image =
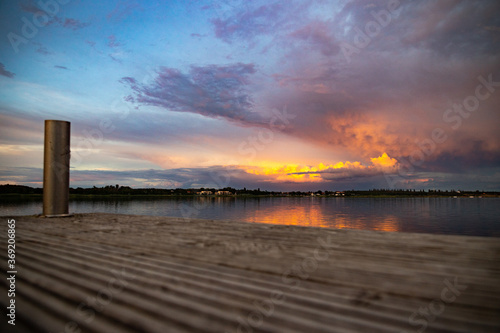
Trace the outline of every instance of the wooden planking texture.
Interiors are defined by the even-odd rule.
[[[16,217],[16,328],[6,324],[7,286],[5,277],[0,285],[0,299],[3,317],[0,329],[6,332],[299,332],[500,332],[500,238],[434,235],[304,227],[208,220],[109,214],[78,214],[67,218]],[[3,275],[7,270],[7,217],[2,217],[0,237],[3,245],[0,254]]]

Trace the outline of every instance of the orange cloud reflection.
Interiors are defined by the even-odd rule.
[[[332,223],[329,227],[339,229],[349,229],[370,230],[390,232],[396,232],[400,231],[399,220],[394,216],[387,216],[382,218],[378,217],[377,216],[376,220],[369,223],[365,220],[361,219],[357,219],[352,217],[337,217]]]
[[[345,215],[341,216],[333,216],[322,209],[321,204],[325,198],[311,198],[311,204],[302,204],[295,206],[292,210],[288,205],[280,209],[279,205],[267,208],[261,208],[253,212],[253,216],[248,216],[247,220],[251,222],[284,225],[290,225],[314,227],[322,227],[340,229],[348,229],[371,230],[391,232],[395,232],[400,231],[400,220],[395,216],[391,215],[380,217],[375,217],[369,220],[365,217],[349,216]],[[345,200],[340,198],[334,200]]]

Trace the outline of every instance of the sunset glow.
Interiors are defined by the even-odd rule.
[[[321,175],[330,173],[333,174],[338,174],[343,171],[347,173],[352,172],[369,172],[373,171],[380,172],[393,172],[396,170],[397,160],[390,157],[385,153],[378,157],[370,159],[372,164],[367,166],[357,162],[346,161],[328,165],[321,163],[316,166],[286,165],[272,165],[272,163],[262,163],[258,165],[246,168],[244,170],[248,173],[261,176],[268,176],[269,180],[280,181],[305,182],[322,182],[326,179]]]
[[[301,226],[320,227],[326,227],[338,229],[355,229],[366,230],[368,225],[370,230],[394,232],[401,231],[400,225],[402,221],[397,217],[389,214],[382,216],[378,216],[376,221],[371,220],[367,223],[362,216],[351,216],[338,214],[334,218],[325,212],[322,206],[328,203],[321,201],[321,198],[313,198],[313,200],[307,204],[296,205],[291,209],[281,208],[280,204],[269,208],[264,208],[252,210],[253,216],[247,220],[253,222],[275,224],[297,225]]]
[[[371,1],[154,1],[116,0],[79,2],[63,1],[3,1],[0,5],[1,38],[0,73],[0,182],[39,187],[42,181],[44,119],[55,119],[71,121],[71,187],[88,187],[118,184],[136,187],[188,188],[201,187],[257,188],[280,191],[391,188],[500,190],[500,42],[500,3],[494,0],[478,1],[426,2],[381,0]]]

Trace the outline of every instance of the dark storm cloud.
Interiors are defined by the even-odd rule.
[[[5,69],[5,65],[2,63],[0,63],[0,75],[10,78],[14,78],[15,74]]]
[[[314,171],[290,173],[290,175],[321,175],[321,179],[332,181],[346,181],[356,179],[367,178],[372,177],[379,176],[383,173],[381,171],[374,168],[342,168],[340,169],[330,169],[323,171]]]
[[[324,56],[331,56],[335,55],[340,51],[340,47],[334,37],[332,31],[327,23],[319,21],[317,22],[312,22],[292,32],[289,36],[302,41],[312,49],[316,49],[320,51]]]
[[[210,166],[212,167],[192,168],[187,168],[138,170],[123,171],[83,170],[77,170],[71,171],[71,182],[83,185],[86,183],[112,184],[121,181],[136,187],[146,187],[148,183],[158,187],[177,188],[175,187],[190,188],[223,188],[229,186],[235,187],[248,185],[250,179],[256,177],[246,173],[238,167],[228,166]]]
[[[146,105],[158,106],[171,111],[196,113],[209,117],[226,119],[235,121],[252,123],[259,120],[252,112],[253,105],[251,94],[246,90],[250,82],[249,77],[256,72],[253,64],[238,63],[233,65],[221,66],[216,65],[202,66],[191,66],[189,73],[183,73],[175,68],[160,67],[153,84],[143,84],[130,77],[123,77],[121,82],[131,87],[136,94],[128,96],[127,100]]]
[[[402,22],[402,28],[404,32],[403,42],[414,47],[430,49],[450,57],[464,57],[480,55],[497,55],[500,49],[499,39],[500,35],[498,31],[489,29],[486,27],[500,27],[500,18],[497,14],[500,10],[500,3],[496,1],[443,1],[437,2],[424,1],[420,2],[409,2],[405,15],[406,20]]]
[[[223,19],[217,18],[212,20],[214,27],[216,37],[228,42],[228,43],[237,38],[246,39],[254,38],[256,36],[264,34],[268,34],[277,30],[283,23],[283,14],[287,5],[284,3],[276,2],[259,6],[256,8],[248,8],[239,10],[231,16]]]
[[[306,125],[294,128],[297,135],[307,136],[320,142],[329,142],[370,154],[373,147],[392,152],[391,156],[404,156],[406,147],[413,149],[415,139],[427,138],[433,127],[450,128],[443,120],[443,112],[454,103],[462,103],[467,96],[473,95],[480,76],[485,78],[492,73],[494,82],[500,82],[499,31],[490,27],[498,27],[500,23],[498,16],[491,13],[498,12],[500,3],[492,1],[463,1],[459,2],[401,2],[399,14],[370,41],[368,45],[352,55],[349,64],[344,57],[297,59],[282,76],[276,76],[279,83],[291,90],[286,99],[291,108],[308,100],[309,112],[298,115],[298,119],[307,119]],[[466,141],[500,140],[499,133],[491,130],[496,120],[494,103],[500,101],[499,94],[495,91],[489,96],[490,100],[481,104],[481,110],[473,121],[465,119],[460,134]],[[383,1],[369,7],[363,2],[349,2],[338,16],[349,18],[344,27],[335,23],[331,30],[341,31],[345,27],[348,32],[345,36],[337,35],[337,39],[354,45],[354,27],[365,29],[367,22],[374,21],[373,12],[382,11],[387,2]],[[469,151],[464,150],[459,140],[450,141],[435,154],[458,154],[466,161]],[[497,147],[490,145],[482,145],[475,150],[480,152],[476,164],[491,163],[489,157]],[[489,137],[483,136],[484,130],[490,133]],[[297,73],[294,77],[288,73]]]

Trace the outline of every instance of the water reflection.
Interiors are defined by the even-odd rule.
[[[269,205],[253,211],[250,218],[251,222],[255,222],[275,224],[292,225],[323,227],[328,227],[328,224],[324,220],[323,212],[319,206],[308,204],[296,205],[291,207],[286,205],[274,206]]]
[[[168,198],[161,197],[147,199],[127,198],[70,201],[70,212],[75,213],[104,212],[108,213],[150,215],[228,220],[289,225],[335,228],[346,228],[395,232],[395,231],[492,236],[500,236],[500,224],[497,219],[500,214],[500,198],[457,198],[339,198],[283,197],[246,198],[242,197],[186,197]],[[31,215],[41,213],[42,207],[41,199],[23,202],[15,201],[0,201],[0,215]]]

